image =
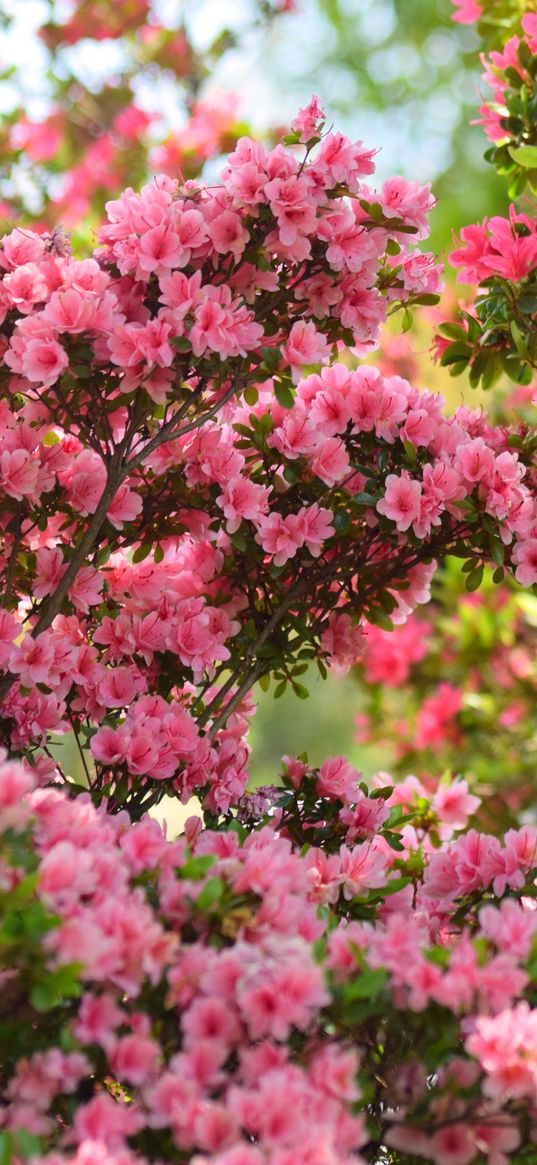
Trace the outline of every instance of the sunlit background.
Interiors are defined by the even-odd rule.
[[[433,223],[433,245],[441,249],[448,247],[452,228],[506,205],[504,188],[483,159],[483,135],[479,127],[468,125],[477,107],[480,68],[477,56],[477,35],[471,27],[453,25],[451,0],[299,0],[295,10],[279,17],[268,29],[249,30],[250,0],[156,0],[154,8],[169,23],[186,21],[194,42],[204,47],[215,39],[215,30],[239,32],[239,44],[220,61],[205,85],[205,91],[219,89],[238,94],[238,108],[259,130],[279,122],[283,125],[317,91],[330,117],[346,131],[379,148],[377,163],[380,178],[398,171],[417,181],[432,181],[439,200]],[[50,10],[46,0],[2,0],[0,13],[14,19],[0,36],[0,64],[16,64],[24,85],[25,108],[30,117],[42,118],[47,112],[46,51],[34,33]],[[100,43],[96,53],[94,42],[82,41],[63,50],[64,59],[91,89],[122,70],[122,43],[111,40]],[[156,112],[176,128],[186,118],[175,81],[141,71],[137,81],[137,97],[142,108]],[[19,101],[19,90],[5,81],[0,88],[0,114],[8,113]],[[25,181],[23,166],[13,181]],[[61,17],[62,0],[53,7]]]

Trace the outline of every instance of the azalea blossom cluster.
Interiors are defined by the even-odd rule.
[[[270,384],[259,388],[257,404],[246,405],[243,397],[226,407],[227,422],[209,420],[156,448],[150,439],[143,467],[109,503],[86,559],[76,558],[70,544],[91,532],[107,477],[98,456],[70,434],[38,444],[25,405],[6,431],[44,451],[46,467],[56,468],[55,517],[37,523],[34,499],[6,482],[6,550],[4,576],[8,598],[0,623],[4,685],[3,713],[6,737],[17,751],[32,753],[47,782],[51,767],[40,751],[50,734],[82,728],[98,770],[95,792],[108,786],[110,768],[123,773],[132,785],[168,781],[185,797],[203,788],[211,806],[226,810],[245,789],[248,750],[243,738],[250,711],[243,701],[256,679],[271,675],[301,692],[300,677],[313,657],[347,671],[364,649],[363,623],[403,623],[416,605],[427,601],[437,559],[456,547],[463,548],[471,571],[480,575],[483,561],[499,556],[520,581],[534,582],[535,498],[525,483],[525,465],[480,415],[465,409],[446,419],[438,397],[414,390],[404,379],[335,364],[300,380],[291,409],[280,405]],[[8,468],[18,449],[1,454]],[[50,433],[50,423],[39,422],[40,432]],[[26,465],[36,464],[23,447]]]
[[[483,11],[482,5],[475,0],[452,0],[455,6],[456,10],[453,14],[453,20],[458,23],[465,24],[473,24],[479,20]]]
[[[511,683],[533,695],[532,661],[501,639],[503,599],[537,583],[536,433],[527,423],[497,424],[465,404],[448,416],[441,398],[390,370],[358,363],[375,349],[386,317],[436,300],[442,277],[436,258],[420,250],[434,201],[430,188],[395,176],[374,189],[374,151],[330,128],[315,96],[273,148],[237,133],[233,103],[222,102],[217,114],[199,97],[204,65],[185,27],[164,28],[148,0],[82,0],[66,7],[66,39],[120,39],[128,59],[116,103],[94,93],[79,89],[80,132],[64,135],[63,106],[36,127],[18,112],[6,131],[11,150],[28,147],[44,170],[39,214],[57,194],[78,218],[121,180],[129,187],[108,203],[95,251],[74,259],[64,230],[17,226],[0,240],[0,726],[0,761],[0,1159],[37,1165],[396,1165],[500,1165],[530,1150],[537,1136],[537,1026],[535,1004],[537,829],[513,814],[505,835],[480,829],[490,816],[466,775],[378,774],[367,783],[342,755],[312,767],[306,755],[287,757],[274,785],[248,789],[249,734],[255,684],[305,697],[308,668],[347,672],[359,662],[370,684],[402,684],[429,661],[438,634],[437,690],[423,698],[415,731],[428,751],[460,745],[466,690],[451,645],[413,612],[430,599],[438,566],[452,553],[461,561],[471,598],[459,601],[458,661],[482,607],[473,598],[490,564],[500,591],[488,594],[485,654],[513,722]],[[534,373],[535,229],[530,215],[465,229],[454,261],[481,286],[475,308],[444,333],[445,363],[471,363],[474,377],[494,380],[498,366],[525,384]],[[181,142],[165,140],[134,98],[136,60],[184,80],[191,116]],[[168,792],[202,807],[174,842],[147,812]],[[50,188],[47,166],[71,135],[70,172],[61,188]],[[67,734],[79,746],[83,790],[57,758]],[[231,150],[219,181],[196,179],[202,160],[225,146]],[[148,162],[146,130],[152,133],[162,173],[143,185]],[[262,22],[290,4],[264,1],[253,8]],[[42,33],[55,54],[59,31],[53,21]],[[62,99],[74,103],[71,73]]]
[[[524,147],[530,146],[532,121],[531,100],[534,95],[535,80],[534,73],[534,59],[537,54],[537,14],[530,11],[522,16],[521,27],[522,36],[514,35],[508,38],[502,50],[491,51],[490,57],[482,59],[486,69],[482,79],[492,91],[492,99],[482,104],[480,108],[481,120],[490,141],[496,144],[508,143],[515,150],[491,155],[492,161],[517,162],[528,170],[533,170],[535,165],[531,160],[531,151],[524,156]],[[518,103],[514,95],[518,95]]]
[[[537,366],[536,329],[537,307],[537,255],[534,208],[530,198],[537,190],[537,150],[535,146],[535,126],[537,58],[537,17],[532,5],[495,0],[490,5],[458,4],[455,18],[466,24],[478,20],[478,31],[492,48],[488,57],[482,56],[485,84],[492,89],[492,98],[481,103],[479,120],[493,144],[485,156],[508,181],[508,196],[515,200],[525,191],[530,196],[519,209],[512,203],[507,217],[495,216],[481,224],[466,225],[460,232],[460,245],[451,253],[450,262],[459,270],[457,280],[473,285],[470,299],[461,305],[457,317],[444,323],[436,340],[436,352],[455,377],[468,369],[470,384],[488,389],[506,375],[520,386],[532,384]]]
[[[4,582],[0,637],[3,732],[10,749],[36,751],[46,781],[51,766],[41,752],[51,733],[81,732],[98,768],[96,794],[107,786],[111,766],[129,782],[174,780],[184,798],[200,787],[223,809],[246,785],[245,698],[256,679],[270,675],[304,695],[300,677],[313,657],[348,669],[362,650],[361,622],[401,622],[428,594],[436,562],[461,543],[474,565],[499,557],[525,586],[535,581],[535,498],[524,450],[511,450],[507,434],[464,407],[447,419],[438,395],[416,392],[406,380],[332,362],[344,342],[360,353],[373,347],[385,310],[430,297],[439,273],[407,240],[425,235],[431,191],[400,179],[388,179],[376,195],[361,179],[373,170],[372,152],[333,131],[322,137],[322,112],[316,99],[293,122],[293,144],[269,150],[245,138],[230,156],[220,186],[181,185],[164,177],[111,203],[95,257],[73,260],[62,236],[14,230],[2,242],[3,379],[1,472]]]
[[[527,826],[498,839],[466,828],[477,803],[462,781],[440,786],[429,801],[413,777],[394,788],[383,774],[368,792],[341,756],[312,771],[306,763],[287,758],[283,787],[253,795],[248,825],[206,828],[194,817],[174,843],[149,816],[132,826],[127,817],[96,810],[88,795],[71,800],[57,789],[36,789],[30,769],[4,759],[0,768],[0,818],[2,865],[2,923],[11,940],[2,946],[2,1144],[39,1162],[144,1162],[174,1157],[200,1165],[341,1165],[389,1158],[404,1165],[418,1157],[440,1165],[484,1160],[496,1165],[532,1138],[537,1082],[537,1035],[529,968],[537,929],[534,905],[537,833]]]
[[[470,384],[489,389],[504,375],[524,387],[532,383],[537,365],[537,355],[535,322],[537,317],[537,239],[535,218],[525,212],[518,213],[512,204],[507,218],[496,215],[480,224],[472,224],[461,228],[459,245],[450,255],[450,262],[458,271],[457,280],[474,286],[475,302],[461,304],[454,318],[440,325],[435,341],[436,355],[455,377],[468,369]]]
[[[500,276],[511,283],[521,283],[532,276],[537,266],[537,241],[535,221],[526,214],[517,214],[512,207],[509,220],[497,215],[482,224],[466,226],[461,231],[461,246],[450,254],[450,263],[459,270],[458,282],[481,284],[496,276]]]
[[[357,741],[382,749],[395,777],[413,771],[426,786],[438,769],[465,775],[476,791],[487,789],[480,817],[490,827],[491,822],[513,823],[522,811],[531,811],[534,804],[535,734],[533,725],[537,677],[533,658],[537,607],[535,596],[492,583],[489,573],[478,591],[464,593],[464,578],[453,559],[435,578],[431,603],[390,632],[375,626],[366,627],[363,654],[352,672],[358,682]],[[386,725],[395,726],[395,732],[386,732]]]

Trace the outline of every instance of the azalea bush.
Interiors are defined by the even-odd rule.
[[[472,782],[471,749],[450,729],[465,687],[483,687],[469,671],[468,611],[485,613],[485,657],[500,716],[522,700],[524,733],[531,715],[531,593],[537,582],[536,436],[531,422],[462,404],[450,414],[438,393],[418,389],[387,365],[368,363],[388,318],[408,329],[414,308],[436,306],[442,288],[440,263],[422,248],[435,200],[429,187],[395,176],[375,185],[374,149],[329,127],[315,97],[275,146],[241,135],[216,180],[165,171],[110,198],[93,248],[74,254],[60,224],[17,225],[0,243],[0,732],[4,748],[0,758],[0,1157],[8,1165],[188,1163],[192,1165],[413,1165],[421,1158],[440,1165],[534,1161],[537,1048],[535,1010],[537,830],[517,812],[532,806],[525,788],[504,831]],[[248,731],[257,684],[277,698],[288,688],[305,701],[310,672],[363,670],[379,715],[389,690],[429,660],[437,704],[414,672],[421,744],[430,748],[426,774],[363,777],[339,754],[313,767],[306,756],[286,757],[270,785],[250,788]],[[532,374],[532,350],[517,322],[533,277],[534,219],[515,208],[508,225],[465,228],[455,261],[482,291],[452,327],[480,343],[465,362],[500,360],[524,386]],[[120,37],[147,27],[148,5],[129,4],[122,19],[106,4],[81,3],[68,14],[65,37]],[[148,813],[167,795],[192,804],[182,833],[175,841]],[[443,598],[457,561],[469,595],[450,627]],[[76,781],[58,757],[63,738],[77,742],[81,774]],[[441,748],[449,741],[457,762],[444,774]],[[508,303],[516,370],[501,319]],[[489,296],[499,317],[486,326],[482,301]],[[531,767],[523,739],[512,765]],[[402,754],[411,744],[399,725],[396,744]],[[45,31],[54,49],[57,24]]]
[[[473,572],[499,558],[520,581],[532,581],[535,501],[523,447],[511,451],[507,433],[464,407],[447,419],[435,394],[419,394],[406,380],[336,362],[342,344],[367,354],[388,311],[435,298],[439,269],[410,241],[425,234],[430,190],[390,178],[376,194],[362,179],[373,171],[372,152],[334,132],[320,137],[320,112],[315,102],[295,121],[292,144],[269,150],[244,138],[231,156],[220,187],[180,186],[163,177],[111,204],[95,257],[75,260],[65,253],[64,239],[15,229],[3,242],[5,408],[2,462],[5,591],[2,620],[2,720],[5,743],[51,769],[42,749],[48,734],[74,730],[97,764],[96,791],[109,790],[110,779],[140,798],[140,779],[175,782],[184,797],[206,782],[207,750],[221,729],[222,797],[246,781],[246,750],[227,740],[228,720],[259,678],[306,693],[299,678],[312,659],[348,667],[360,652],[362,620],[390,626],[426,599],[437,561],[449,551],[461,554]]]
[[[472,293],[454,317],[440,326],[436,352],[455,377],[468,370],[471,385],[488,389],[505,375],[520,386],[532,384],[537,364],[535,337],[537,313],[537,251],[534,205],[528,200],[519,207],[511,203],[508,217],[494,216],[482,223],[464,226],[449,262],[458,270],[457,280],[472,287]],[[463,2],[458,4],[457,19],[467,23],[477,22],[486,45],[492,36],[490,56],[482,56],[486,99],[480,107],[480,121],[493,145],[484,155],[508,181],[509,196],[515,199],[525,192],[531,197],[537,191],[537,14],[529,4],[501,0],[485,5]]]
[[[333,758],[314,772],[301,762],[289,762],[281,788],[250,796],[233,822],[215,821],[209,830],[191,818],[180,841],[168,842],[158,824],[147,817],[133,827],[127,815],[99,813],[88,798],[35,788],[29,771],[11,762],[0,766],[3,1002],[0,1011],[5,1089],[2,1153],[47,1162],[179,1160],[217,1165],[251,1165],[423,1159],[435,1162],[531,1160],[535,1098],[535,1013],[532,1008],[537,916],[534,906],[537,832],[528,826],[498,838],[463,830],[478,801],[456,784],[440,787],[430,802],[410,782],[364,791],[344,758]]]

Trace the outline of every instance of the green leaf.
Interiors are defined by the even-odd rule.
[[[258,400],[258,391],[255,385],[249,385],[245,390],[243,395],[245,400],[247,404],[251,407],[255,406]]]
[[[353,501],[359,505],[370,506],[375,505],[377,500],[373,494],[366,492],[360,492],[353,495]]]
[[[483,564],[482,564],[469,572],[466,579],[466,590],[470,592],[477,590],[481,584],[483,577]]]
[[[300,472],[296,465],[292,464],[288,464],[285,468],[283,472],[283,476],[288,483],[292,485],[296,483],[300,476]]]
[[[10,906],[19,908],[33,897],[35,891],[39,883],[39,871],[33,871],[18,883],[14,889],[10,894],[9,900]]]
[[[417,456],[417,452],[416,448],[413,443],[409,440],[405,439],[403,443],[405,452],[410,461],[415,461]]]
[[[364,999],[373,998],[378,995],[383,988],[387,985],[388,979],[388,974],[383,968],[373,969],[367,968],[354,979],[344,987],[344,997],[345,1003],[358,999]]]
[[[350,521],[349,515],[346,510],[340,509],[336,511],[334,518],[334,523],[335,531],[339,534],[344,534],[348,529]]]
[[[397,606],[397,601],[394,595],[389,590],[383,590],[379,592],[378,598],[383,610],[390,616]]]
[[[41,1142],[39,1137],[23,1128],[18,1128],[14,1134],[14,1142],[17,1154],[26,1159],[26,1158],[38,1155],[42,1152]]]
[[[438,330],[442,335],[454,340],[466,343],[468,339],[468,333],[462,325],[454,322],[447,322],[440,325]]]
[[[294,402],[294,397],[290,388],[281,381],[275,380],[274,383],[274,392],[277,400],[281,407],[288,409],[293,408]]]
[[[428,949],[425,953],[425,957],[432,963],[445,969],[449,964],[449,953],[444,947],[435,946]]]
[[[237,550],[241,551],[245,551],[246,547],[246,540],[243,532],[239,529],[230,535],[231,541],[233,545]]]
[[[471,348],[467,342],[457,341],[449,346],[442,355],[440,362],[442,366],[447,366],[460,361],[468,361],[471,355]]]
[[[25,933],[35,942],[41,940],[47,933],[58,925],[58,918],[54,915],[48,912],[41,901],[36,900],[25,905],[20,915],[22,926]]]
[[[425,293],[412,297],[412,303],[422,306],[434,306],[440,302],[440,295],[433,293]]]
[[[82,984],[80,978],[80,973],[82,969],[82,964],[65,964],[46,977],[42,982],[35,985],[30,992],[30,1003],[35,1010],[41,1013],[46,1013],[60,1005],[65,997],[79,997],[82,992]]]
[[[403,852],[405,848],[398,835],[388,830],[384,830],[382,835],[388,843],[392,849],[399,852]]]
[[[523,83],[524,79],[520,72],[512,66],[508,66],[505,70],[505,78],[508,82],[511,88],[520,89]]]
[[[499,567],[502,567],[505,560],[505,548],[503,544],[499,539],[493,538],[489,539],[490,547],[493,559]]]
[[[482,376],[482,388],[486,390],[490,389],[496,382],[499,378],[502,372],[501,362],[496,358],[491,358],[487,364]]]
[[[382,223],[384,216],[381,205],[377,202],[369,203],[365,200],[360,200],[360,206],[368,212],[371,219],[375,222]]]
[[[517,300],[517,309],[525,315],[533,314],[537,309],[537,296],[526,293]]]
[[[188,860],[185,864],[177,869],[177,873],[178,877],[184,880],[191,880],[195,881],[199,880],[206,875],[216,862],[216,856],[210,855],[204,855],[194,856]]]
[[[220,901],[224,892],[225,885],[221,878],[217,877],[211,877],[205,884],[201,892],[196,899],[196,905],[198,909],[204,912],[210,912],[215,905]]]
[[[365,617],[368,622],[379,627],[384,630],[391,631],[393,630],[393,624],[387,613],[380,608],[376,608],[365,613]]]
[[[151,552],[152,548],[152,542],[144,542],[134,552],[132,556],[132,562],[135,564],[139,563],[146,559]]]
[[[520,356],[525,357],[527,354],[527,341],[517,324],[515,320],[512,320],[510,326],[512,336],[518,352]]]
[[[519,147],[509,147],[509,153],[512,159],[519,165],[526,169],[533,169],[537,167],[537,146],[528,145],[524,145]]]
[[[129,788],[129,777],[127,773],[123,773],[121,776],[114,789],[114,797],[117,802],[123,802],[127,795]]]
[[[0,1165],[10,1165],[13,1154],[13,1141],[11,1133],[5,1130],[0,1130]]]
[[[55,1006],[56,1000],[55,994],[50,992],[45,985],[36,985],[30,992],[29,998],[31,1006],[39,1013],[45,1013],[49,1011]]]
[[[276,371],[281,361],[281,352],[279,348],[267,346],[262,347],[263,364],[268,370],[272,372]]]
[[[470,385],[473,387],[477,387],[480,379],[484,374],[487,368],[490,358],[488,352],[481,352],[472,362],[469,374]]]
[[[378,893],[378,899],[380,903],[385,897],[393,895],[403,889],[412,882],[412,878],[407,875],[391,879]]]

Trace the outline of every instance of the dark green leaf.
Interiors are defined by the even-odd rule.
[[[209,912],[220,900],[224,892],[225,885],[221,878],[217,877],[213,877],[206,882],[201,892],[196,899],[196,905],[198,909],[204,912]]]

